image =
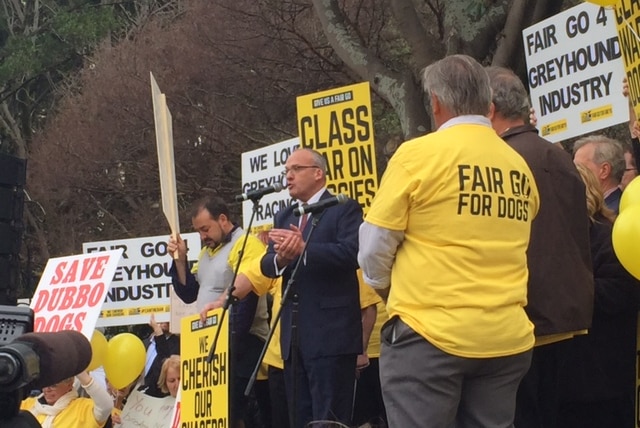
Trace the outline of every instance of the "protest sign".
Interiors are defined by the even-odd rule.
[[[169,428],[180,428],[181,416],[181,388],[178,388],[177,396],[175,400],[170,420],[171,422]]]
[[[636,118],[640,117],[640,29],[640,6],[637,2],[628,0],[620,0],[616,3],[615,10],[616,24],[621,48],[625,74],[628,80],[630,94],[629,98],[633,105],[636,116]]]
[[[301,147],[314,149],[324,155],[328,163],[327,180],[327,188],[334,194],[342,193],[359,202],[366,213],[378,188],[377,168],[374,139],[369,82],[365,82],[297,97],[298,128]]]
[[[167,236],[158,236],[129,239],[83,243],[83,253],[91,254],[108,249],[120,249],[123,254],[113,276],[112,286],[107,294],[96,326],[112,326],[142,324],[148,323],[151,314],[155,314],[156,322],[170,322],[170,296],[173,292],[169,272],[172,262],[171,258],[167,252]],[[185,240],[188,249],[187,256],[190,265],[196,262],[200,251],[200,239],[198,233],[189,233],[180,236]],[[188,306],[185,312],[196,313],[195,306]],[[175,322],[174,328],[178,328],[179,322]]]
[[[166,96],[160,90],[152,72],[150,76],[156,135],[157,152],[159,165],[159,175],[161,187],[161,195],[163,211],[170,227],[172,236],[175,238],[179,233],[179,219],[177,199],[177,192],[175,174],[175,166],[173,144],[172,117],[166,103]]]
[[[581,4],[525,29],[522,33],[527,65],[527,75],[531,98],[538,120],[538,128],[545,139],[556,142],[618,124],[629,120],[627,101],[622,95],[622,83],[624,72],[614,15],[611,9],[588,3]]]
[[[151,397],[134,389],[129,396],[121,414],[122,423],[117,427],[122,428],[168,428],[174,408],[175,399],[170,396],[162,398]]]
[[[282,174],[287,159],[292,152],[299,147],[299,138],[293,138],[258,149],[242,153],[241,159],[242,165],[242,192],[246,193],[261,188],[272,186],[276,183],[284,183],[284,178]],[[255,233],[269,229],[273,222],[273,216],[281,209],[291,204],[291,199],[286,189],[280,192],[264,195],[258,202],[255,212],[255,216],[251,228],[251,232]],[[251,215],[254,210],[254,205],[252,201],[244,201],[243,206],[243,227],[248,230]]]
[[[366,213],[378,186],[378,182],[369,84],[366,82],[297,97],[298,128],[300,137],[287,140],[242,154],[242,192],[247,192],[281,183],[286,186],[286,179],[283,173],[286,162],[291,152],[299,147],[314,149],[324,156],[328,164],[327,179],[327,189],[334,194],[342,193],[358,201]],[[256,206],[251,232],[255,233],[269,229],[273,222],[273,216],[281,209],[291,205],[292,201],[285,189],[284,191],[263,196]],[[248,228],[254,205],[252,201],[244,201],[243,206],[243,227]]]
[[[205,426],[213,428],[229,428],[229,383],[230,377],[228,353],[229,345],[229,330],[228,315],[221,324],[222,308],[209,312],[206,321],[203,325],[198,315],[183,318],[181,325],[181,386],[180,427],[196,427]],[[211,363],[206,362],[217,328],[221,329]]]
[[[122,253],[122,249],[49,259],[43,273],[30,305],[35,314],[34,325],[34,332],[53,332],[63,330],[75,330],[80,332],[90,340],[103,303],[107,293]]]

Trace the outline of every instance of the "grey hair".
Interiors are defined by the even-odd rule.
[[[313,164],[319,168],[323,173],[323,175],[326,175],[328,168],[326,158],[319,152],[315,150],[307,148],[302,148],[298,150],[303,150],[309,152],[312,156],[313,161],[312,159]]]
[[[606,162],[611,166],[611,175],[618,184],[620,182],[625,171],[626,165],[624,157],[624,149],[622,144],[618,141],[607,137],[603,135],[591,135],[579,139],[574,143],[573,150],[574,155],[579,148],[592,143],[595,147],[592,161],[597,164],[600,165]]]
[[[491,66],[486,68],[489,78],[496,112],[506,119],[514,120],[521,119],[528,123],[528,119],[530,108],[530,104],[527,91],[524,85],[520,79],[512,70],[502,67]]]
[[[491,90],[487,73],[481,65],[471,57],[466,55],[453,55],[444,58],[426,67],[422,74],[423,88],[426,94],[434,95],[449,112],[455,116],[472,114],[477,115],[488,115],[491,102]]]

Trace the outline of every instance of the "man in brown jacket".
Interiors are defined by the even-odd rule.
[[[527,254],[529,273],[527,314],[535,326],[536,345],[530,369],[521,383],[517,396],[515,426],[519,428],[555,428],[558,405],[557,384],[563,342],[578,334],[584,334],[591,325],[594,289],[589,240],[589,225],[584,184],[569,154],[559,147],[538,136],[536,128],[527,123],[530,107],[527,92],[519,78],[510,70],[491,66],[488,70],[493,92],[494,111],[490,115],[493,127],[500,136],[525,159],[534,176],[540,195],[540,209],[532,225],[530,242]]]

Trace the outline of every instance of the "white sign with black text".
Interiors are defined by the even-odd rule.
[[[624,68],[621,57],[621,50],[616,29],[616,22],[613,10],[585,2],[528,28],[522,32],[527,66],[527,76],[532,104],[536,113],[541,136],[553,142],[564,140],[624,122],[629,120],[627,100],[622,96],[622,82],[624,75]]]
[[[140,324],[149,323],[150,315],[154,314],[157,322],[170,322],[170,296],[172,292],[171,279],[169,273],[173,260],[167,251],[167,244],[168,236],[157,236],[140,238],[84,243],[82,252],[87,253],[115,249],[121,249],[123,253],[114,275],[100,314],[96,326],[101,327]],[[191,265],[197,260],[201,246],[199,235],[195,233],[188,233],[180,236],[186,241],[188,250],[187,257]]]

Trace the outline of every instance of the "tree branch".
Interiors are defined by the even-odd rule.
[[[346,18],[336,0],[313,0],[314,7],[329,42],[340,59],[361,78],[370,82],[373,89],[384,99],[391,104],[398,115],[405,137],[411,137],[423,134],[429,129],[430,123],[422,102],[422,92],[409,71],[401,73],[389,70],[375,55],[362,44],[361,40],[354,36],[354,30],[348,27]]]
[[[441,58],[444,54],[444,48],[440,40],[433,37],[429,37],[427,32],[418,17],[418,14],[411,0],[391,0],[391,5],[394,17],[403,36],[409,45],[411,52],[411,56],[412,68],[417,76],[423,68]],[[429,45],[429,49],[424,48]]]
[[[498,42],[497,48],[491,64],[498,66],[508,66],[515,55],[518,49],[522,44],[522,37],[521,35],[525,13],[527,9],[527,0],[514,0],[507,16],[502,36]]]
[[[489,53],[495,46],[495,36],[502,28],[506,18],[509,0],[496,0],[487,6],[487,2],[470,2],[466,0],[451,0],[447,5],[446,17],[445,21],[451,32],[452,43],[449,53],[462,53],[467,54],[481,61],[487,57]]]

